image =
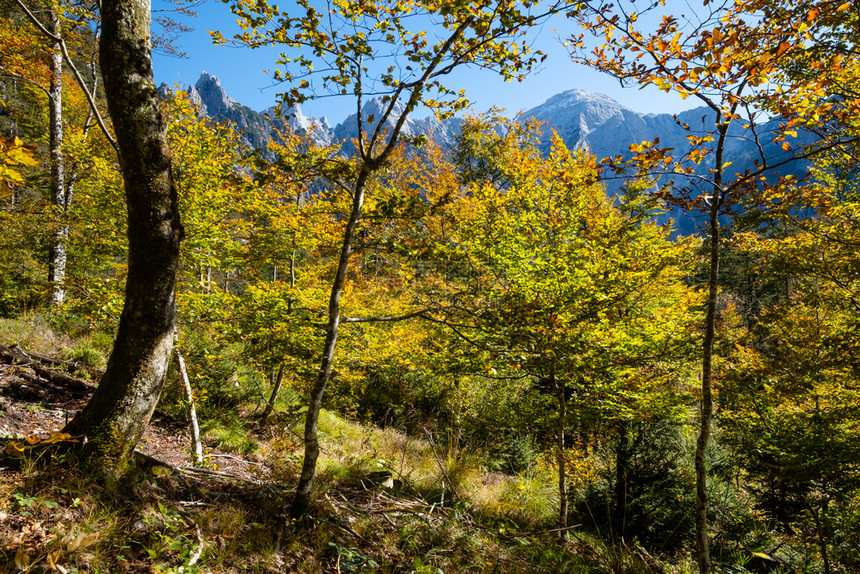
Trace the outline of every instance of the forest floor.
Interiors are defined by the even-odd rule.
[[[87,489],[102,490],[97,484],[84,484],[86,488],[76,489],[82,478],[74,469],[64,468],[62,457],[57,465],[38,460],[37,454],[23,460],[7,451],[0,452],[0,573],[37,567],[57,571],[115,571],[162,571],[170,567],[154,564],[151,553],[140,553],[140,560],[134,561],[134,551],[109,557],[85,551],[96,544],[96,538],[77,540],[87,530],[97,531],[98,522],[89,525],[81,510],[91,511],[83,500]],[[157,498],[162,516],[154,517],[138,513],[143,519],[124,525],[140,531],[149,539],[153,533],[164,542],[185,542],[182,530],[192,522],[166,508],[170,506],[204,508],[217,499],[229,498],[239,500],[265,487],[268,470],[265,460],[256,454],[243,458],[219,449],[213,444],[206,444],[207,460],[205,468],[189,472],[189,477],[155,472],[150,481],[139,481],[129,490],[112,494],[113,502],[136,510]],[[0,445],[48,439],[61,431],[65,424],[86,404],[95,388],[96,382],[76,377],[83,385],[71,386],[49,380],[27,365],[0,363]],[[187,424],[157,410],[138,445],[138,451],[175,469],[190,467],[190,441]],[[195,549],[172,548],[180,563],[192,561]],[[73,553],[75,566],[67,564]],[[49,567],[47,557],[55,552]],[[235,533],[226,533],[221,536],[234,537]]]
[[[266,427],[253,423],[247,428],[258,447],[245,454],[220,449],[216,441],[205,442],[206,461],[202,468],[191,467],[187,424],[157,410],[138,447],[141,453],[166,464],[150,466],[115,489],[106,490],[73,465],[74,458],[34,446],[24,457],[14,456],[10,444],[24,445],[24,437],[50,438],[85,404],[96,386],[80,372],[72,373],[82,384],[55,383],[36,360],[30,365],[0,363],[0,451],[0,501],[0,574],[23,571],[94,572],[376,572],[440,574],[446,572],[684,572],[664,568],[645,552],[612,550],[573,529],[561,537],[550,519],[530,520],[536,511],[527,498],[547,499],[546,486],[515,481],[513,476],[482,471],[465,459],[440,454],[427,441],[352,423],[330,414],[322,418],[320,427],[327,440],[310,514],[298,522],[289,519],[290,490],[298,470],[300,436],[294,427],[296,417],[275,416]],[[388,470],[378,471],[383,460]]]
[[[37,437],[44,440],[54,433],[60,432],[67,422],[86,404],[95,388],[95,382],[78,379],[87,385],[83,388],[75,388],[43,378],[26,366],[0,363],[0,437]],[[157,409],[138,446],[138,450],[147,455],[174,466],[189,464],[191,448],[187,424]],[[256,479],[261,471],[265,474],[265,460],[243,460],[212,445],[207,445],[208,455],[212,460],[213,468],[246,479]]]

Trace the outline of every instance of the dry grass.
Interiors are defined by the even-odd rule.
[[[39,315],[31,315],[16,319],[10,319],[0,318],[0,344],[9,345],[16,344],[27,350],[39,353],[60,355],[64,351],[73,347],[73,342],[69,337],[54,332],[46,319]]]

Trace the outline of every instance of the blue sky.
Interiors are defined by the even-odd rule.
[[[541,68],[523,81],[507,83],[491,72],[473,69],[462,71],[450,77],[447,83],[450,87],[465,88],[474,110],[480,112],[494,105],[506,108],[511,114],[537,106],[553,95],[566,90],[577,88],[606,94],[635,111],[643,113],[675,113],[696,106],[693,100],[683,101],[674,94],[666,94],[655,89],[621,88],[617,80],[572,63],[557,37],[577,32],[572,21],[562,20],[554,25],[548,24],[538,32],[537,46],[548,55]],[[176,44],[190,56],[186,59],[154,53],[154,68],[156,83],[179,84],[183,87],[195,83],[203,70],[218,77],[227,94],[235,100],[258,111],[275,105],[279,88],[274,86],[266,70],[273,70],[280,50],[273,48],[255,49],[213,45],[207,30],[220,30],[226,38],[239,29],[227,5],[217,1],[207,1],[198,8],[198,17],[181,20],[194,27],[193,31],[180,34]],[[301,105],[305,114],[311,116],[326,116],[333,125],[343,120],[352,110],[353,103],[347,98],[324,98]],[[168,4],[164,0],[153,0],[154,15]]]

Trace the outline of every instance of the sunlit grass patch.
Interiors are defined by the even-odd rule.
[[[103,369],[107,361],[105,353],[98,348],[91,340],[85,339],[78,342],[69,348],[65,349],[60,355],[64,360],[75,361],[94,368]]]
[[[258,449],[258,444],[247,425],[237,416],[228,416],[222,413],[223,416],[208,418],[200,423],[202,437],[206,440],[212,441],[219,449],[234,453],[247,454],[254,452]]]
[[[480,511],[489,516],[497,518],[511,520],[523,528],[535,528],[552,522],[557,516],[558,495],[554,477],[545,470],[530,469],[515,475],[508,475],[500,473],[488,473],[473,485],[470,496]]]
[[[33,314],[12,319],[0,318],[0,344],[7,345],[17,344],[25,350],[46,354],[50,354],[60,349],[70,346],[70,340],[67,336],[58,334],[54,332],[46,318],[40,315]]]

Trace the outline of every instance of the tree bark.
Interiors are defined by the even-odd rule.
[[[616,454],[615,514],[614,519],[616,535],[623,541],[625,537],[626,516],[627,506],[627,486],[628,470],[630,462],[630,456],[629,423],[625,421],[621,421],[619,425],[619,433]]]
[[[567,402],[564,390],[564,386],[558,383],[554,368],[550,371],[550,386],[556,396],[558,406],[556,436],[556,454],[558,470],[557,478],[559,497],[559,505],[558,526],[562,529],[567,527],[569,504],[566,467],[565,442],[565,432],[567,421]]]
[[[713,414],[713,352],[716,322],[716,312],[719,284],[720,242],[720,207],[724,199],[722,187],[723,153],[729,125],[718,110],[717,114],[718,130],[713,187],[709,212],[709,229],[708,240],[709,262],[708,297],[706,304],[706,317],[703,344],[701,416],[695,454],[696,490],[696,534],[697,556],[700,574],[710,574],[711,564],[707,526],[707,513],[708,509],[706,453],[710,438]]]
[[[474,21],[474,17],[470,16],[463,21],[440,47],[433,60],[428,64],[420,78],[408,84],[403,84],[395,90],[382,117],[378,118],[373,133],[365,145],[363,137],[358,137],[358,153],[360,164],[353,189],[352,206],[344,233],[337,267],[330,294],[326,332],[320,369],[314,386],[311,392],[305,424],[303,466],[290,513],[293,518],[297,518],[305,513],[308,506],[319,450],[317,424],[324,394],[331,375],[340,322],[340,300],[353,247],[353,237],[361,215],[367,184],[372,174],[382,168],[396,147],[406,120],[419,103],[424,89],[451,50]],[[359,133],[363,130],[361,75],[356,84],[356,120]],[[400,115],[393,119],[394,125],[386,135],[384,128],[402,94],[409,96]],[[382,148],[378,154],[374,153],[377,148]]]
[[[340,322],[340,299],[344,286],[352,250],[353,238],[361,213],[364,200],[366,184],[372,169],[366,162],[356,181],[352,207],[344,234],[337,268],[330,294],[326,335],[321,365],[316,382],[312,390],[305,423],[304,438],[305,449],[302,470],[290,513],[293,518],[297,518],[306,512],[310,499],[310,495],[317,461],[319,456],[319,447],[317,425],[323,397],[331,374]]]
[[[68,227],[64,221],[68,206],[66,199],[65,176],[65,164],[62,151],[63,141],[62,90],[63,57],[60,42],[53,42],[50,64],[51,75],[49,89],[49,147],[51,162],[51,176],[50,181],[52,202],[56,208],[60,223],[53,236],[49,253],[49,281],[51,285],[51,302],[55,307],[63,304],[65,294],[64,283],[67,258],[67,249]],[[56,11],[52,9],[50,13],[50,31],[55,37],[60,37],[60,22]]]
[[[116,477],[125,470],[135,447],[157,404],[164,381],[172,347],[175,322],[175,286],[182,232],[167,140],[151,65],[150,5],[148,0],[105,0],[102,5],[102,34],[100,40],[100,60],[109,110],[117,137],[128,210],[128,273],[124,305],[112,353],[105,372],[89,403],[67,426],[67,432],[87,435],[85,451],[94,468],[107,477]]]
[[[827,538],[824,532],[821,520],[821,513],[812,503],[808,506],[813,517],[816,529],[816,536],[823,564],[824,574],[831,574],[831,566],[827,546]],[[822,505],[822,512],[826,511],[827,501],[824,501]]]
[[[281,362],[274,380],[273,388],[271,394],[261,418],[261,423],[264,423],[274,410],[274,406],[282,386],[285,368],[285,363]]]

